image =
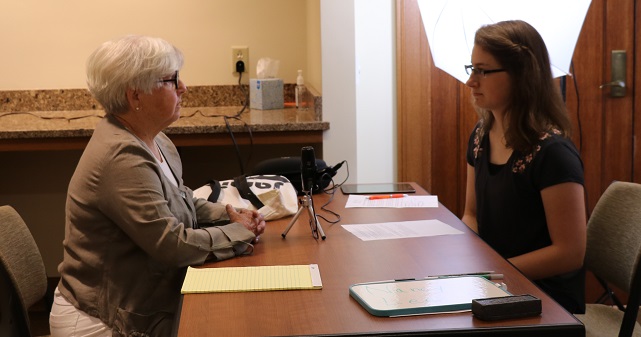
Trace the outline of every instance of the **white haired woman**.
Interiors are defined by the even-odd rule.
[[[264,219],[255,211],[239,210],[193,197],[192,190],[183,185],[181,161],[176,148],[162,131],[179,118],[181,97],[188,90],[178,75],[183,63],[183,54],[166,40],[143,36],[128,36],[117,40],[106,42],[90,55],[87,65],[87,83],[92,94],[104,108],[107,115],[98,124],[78,164],[68,188],[63,262],[59,265],[61,279],[55,292],[54,304],[50,316],[51,336],[166,336],[170,334],[180,298],[180,289],[188,266],[215,260],[222,260],[251,252],[256,239],[265,229]]]

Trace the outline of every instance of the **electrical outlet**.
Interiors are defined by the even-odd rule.
[[[247,46],[232,46],[232,70],[235,74],[237,71],[237,62],[241,60],[244,64],[244,72],[248,72],[247,71],[249,67],[249,50]]]

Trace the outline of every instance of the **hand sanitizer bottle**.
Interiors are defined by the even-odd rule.
[[[306,88],[304,85],[304,80],[302,74],[302,70],[298,70],[298,75],[296,81],[295,94],[295,98],[296,108],[299,110],[307,110],[306,97]]]

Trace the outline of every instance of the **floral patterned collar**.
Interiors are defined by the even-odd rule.
[[[512,173],[523,173],[532,162],[537,154],[541,149],[541,145],[537,144],[531,152],[523,154],[524,155],[519,154],[519,157],[517,157],[512,166]],[[475,160],[479,157],[483,150],[481,146],[481,129],[479,126],[476,130],[474,140],[474,147],[473,151]],[[544,133],[539,137],[540,142],[555,135],[561,135],[560,129],[552,128]]]

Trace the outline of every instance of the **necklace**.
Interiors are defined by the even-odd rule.
[[[124,128],[130,132],[130,133],[135,134],[131,125],[127,120],[117,115],[114,115],[115,118],[122,124]]]
[[[163,163],[163,157],[161,153],[160,149],[158,145],[153,138],[152,141],[153,147],[148,144],[138,136],[129,122],[125,119],[117,115],[113,116],[122,124],[124,128],[141,141],[154,156],[160,163]]]

